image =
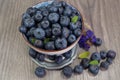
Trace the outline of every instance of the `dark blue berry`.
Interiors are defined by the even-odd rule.
[[[58,22],[59,18],[59,14],[55,13],[50,13],[48,17],[48,18],[51,23],[55,23]]]
[[[110,64],[106,61],[102,62],[101,62],[100,66],[101,70],[107,70],[108,69]]]
[[[41,13],[39,12],[37,12],[34,16],[35,21],[40,22],[41,21],[43,17]]]
[[[55,1],[51,4],[54,6],[58,8],[62,6],[62,3],[60,2]]]
[[[59,28],[53,28],[52,30],[52,34],[55,36],[59,36],[61,33],[61,29]]]
[[[19,29],[20,32],[24,34],[27,32],[27,28],[24,26],[20,26]]]
[[[35,38],[39,39],[43,39],[45,36],[45,32],[42,28],[38,28],[34,30],[34,34]]]
[[[68,26],[70,22],[70,21],[69,17],[65,16],[62,16],[60,19],[60,24],[64,27]]]
[[[92,52],[91,59],[92,60],[96,60],[100,61],[101,59],[100,53],[96,52],[94,52],[93,54]]]
[[[52,33],[52,32],[51,28],[49,28],[45,30],[46,37],[51,37]]]
[[[62,55],[67,59],[71,57],[72,53],[71,49],[70,51],[67,52]]]
[[[46,74],[45,68],[41,67],[37,67],[35,71],[35,75],[38,77],[44,77]]]
[[[76,24],[71,22],[69,27],[71,30],[75,30],[77,27],[77,25]]]
[[[68,38],[69,34],[70,34],[70,30],[66,27],[63,27],[62,30],[62,37]]]
[[[34,58],[36,58],[37,54],[37,52],[31,48],[29,50],[29,55]]]
[[[54,55],[48,55],[48,58],[51,60],[55,60],[56,58],[56,56]]]
[[[67,7],[67,9],[66,7],[63,14],[66,16],[70,16],[72,13],[72,12],[71,8]]]
[[[68,41],[70,43],[72,43],[76,41],[76,36],[72,34],[70,36],[69,34]]]
[[[96,38],[96,42],[93,44],[96,46],[101,46],[102,42],[103,41],[99,38]]]
[[[42,15],[44,16],[48,16],[49,14],[48,9],[47,11],[46,9],[42,11]]]
[[[74,32],[75,36],[79,37],[81,34],[81,30],[78,28],[74,30]]]
[[[22,16],[22,20],[29,18],[30,18],[30,15],[27,13],[23,13]]]
[[[34,46],[38,47],[39,48],[43,48],[43,44],[42,40],[35,40]]]
[[[113,60],[112,58],[107,58],[106,61],[110,64],[112,64]]]
[[[94,75],[94,76],[98,74],[99,70],[99,66],[97,65],[90,65],[88,69],[88,71]]]
[[[61,56],[56,56],[55,61],[58,65],[59,64],[63,62],[63,57]]]
[[[109,50],[107,53],[107,57],[113,59],[115,59],[116,55],[116,52],[112,50]]]
[[[52,28],[57,28],[61,29],[61,27],[59,23],[54,23],[56,24],[52,24]]]
[[[33,33],[36,28],[35,27],[31,27],[33,28],[29,28],[31,29],[27,32],[27,36],[33,36]]]
[[[63,7],[64,7],[68,4],[64,1],[59,2],[61,3]]]
[[[57,49],[63,49],[67,47],[67,40],[64,38],[59,38],[55,40],[55,45]]]
[[[57,12],[58,10],[58,8],[54,6],[51,6],[49,9],[50,12]]]
[[[107,57],[107,52],[103,50],[101,51],[100,52],[101,58],[104,59]]]
[[[83,71],[83,67],[80,65],[76,65],[74,68],[74,73],[81,74]]]
[[[73,70],[70,66],[67,66],[63,68],[62,72],[65,77],[70,78],[72,76]]]
[[[45,49],[50,50],[54,50],[55,49],[54,42],[52,40],[51,42],[47,42],[45,45]]]
[[[62,14],[64,10],[64,9],[65,8],[62,7],[58,8],[59,15],[60,14]]]
[[[36,58],[40,61],[42,61],[42,63],[45,59],[45,55],[40,53],[38,53]]]
[[[26,12],[27,13],[31,15],[31,17],[34,13],[35,15],[36,9],[36,8],[31,7],[27,9]]]
[[[25,26],[29,28],[33,27],[35,25],[35,21],[31,18],[26,18],[28,19],[24,19],[24,21],[23,21]]]
[[[81,66],[85,69],[86,69],[90,66],[89,65],[90,60],[86,58],[83,58],[80,64],[81,64]]]
[[[48,28],[50,24],[48,20],[43,20],[41,23],[41,27],[44,29]]]

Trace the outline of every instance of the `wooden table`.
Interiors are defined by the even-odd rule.
[[[27,46],[20,35],[18,31],[18,28],[21,22],[21,14],[30,6],[32,6],[42,1],[43,0],[0,0],[0,80],[66,80],[66,78],[62,77],[61,72],[59,71],[47,71],[47,76],[41,79],[37,78],[34,74],[34,71],[37,66],[36,64],[32,62],[28,54],[28,48]],[[91,25],[93,30],[98,37],[102,38],[103,42],[103,44],[102,46],[98,48],[92,47],[90,50],[91,53],[97,51],[99,51],[103,49],[112,49],[116,51],[117,52],[117,56],[115,60],[111,66],[110,65],[109,70],[105,71],[100,71],[98,75],[94,77],[89,75],[87,71],[87,70],[82,73],[84,74],[78,75],[74,75],[68,80],[119,80],[120,78],[120,53],[119,55],[120,49],[120,0],[65,0],[68,2],[72,4],[78,8],[82,13],[86,19],[86,22],[90,25]],[[80,60],[76,60],[71,64],[72,68],[74,66],[80,62]],[[78,53],[82,52],[84,50],[78,49]]]

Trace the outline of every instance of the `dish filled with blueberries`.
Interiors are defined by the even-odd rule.
[[[32,7],[29,7],[22,15],[22,19],[21,24],[19,28],[20,33],[22,33],[22,34],[29,44],[33,46],[32,48],[30,45],[29,53],[30,57],[39,65],[40,63],[42,66],[37,67],[35,70],[35,75],[40,78],[45,76],[47,68],[44,65],[53,66],[49,69],[58,69],[59,66],[59,69],[65,77],[70,78],[73,74],[79,74],[83,73],[84,70],[86,70],[91,74],[94,76],[96,76],[99,72],[100,70],[105,71],[103,70],[108,70],[109,67],[113,62],[116,56],[116,52],[113,50],[105,50],[95,51],[94,53],[90,54],[89,50],[91,46],[93,46],[97,47],[101,46],[103,41],[99,38],[96,37],[92,30],[86,29],[85,28],[83,32],[83,20],[82,16],[78,10],[76,8],[69,4],[64,1],[50,1],[46,2],[43,2],[36,5]],[[69,64],[73,61],[73,57],[76,58],[76,49],[73,49],[74,46],[76,46],[75,42],[77,42],[79,46],[79,48],[81,48],[85,50],[85,52],[79,54],[79,57],[80,61],[73,69]],[[74,44],[75,44],[73,47],[69,48],[69,50],[64,50],[67,51],[59,55],[49,55],[44,53],[40,53],[40,52],[35,50],[35,48],[36,48],[47,51],[48,54],[51,51],[57,51],[65,49]]]

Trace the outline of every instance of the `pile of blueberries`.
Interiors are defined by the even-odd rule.
[[[78,10],[69,5],[65,2],[64,1],[56,2],[56,1],[51,4],[47,5],[49,6],[44,6],[39,8],[31,7],[27,9],[25,13],[23,13],[22,18],[22,22],[20,28],[19,26],[19,31],[25,35],[31,44],[35,46],[36,47],[47,50],[59,50],[63,49],[67,47],[76,41],[79,36],[81,35],[82,27],[82,19],[80,14]]]
[[[70,78],[71,77],[73,73],[78,74],[84,73],[83,72],[83,70],[87,70],[88,68],[88,72],[94,76],[96,76],[99,72],[100,68],[102,70],[106,70],[110,67],[108,66],[111,65],[116,56],[116,52],[112,51],[114,50],[108,50],[110,51],[105,52],[107,51],[100,51],[100,53],[96,52],[95,52],[91,55],[90,59],[86,58],[83,58],[80,63],[80,64],[75,66],[74,69],[72,67],[68,66],[67,66],[62,69],[62,73],[65,77]],[[40,77],[44,77],[46,75],[46,71],[45,68],[41,67],[37,67],[35,71],[36,76]],[[91,65],[90,62],[91,61],[93,60],[96,60],[100,63],[96,65]]]

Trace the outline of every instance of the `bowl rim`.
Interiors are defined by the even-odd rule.
[[[50,54],[55,52],[58,54],[55,55],[60,54],[56,52],[58,52],[59,51],[63,51],[69,48],[77,43],[78,43],[78,42],[82,35],[84,31],[84,21],[83,16],[80,11],[81,10],[79,10],[71,4],[69,3],[67,3],[73,6],[74,8],[78,10],[80,15],[81,15],[82,25],[81,35],[79,36],[75,42],[63,49],[59,50],[48,50],[36,47],[29,42],[26,36],[22,33],[21,34],[23,38],[27,44],[28,46],[37,51],[39,52],[43,51],[41,52],[46,52],[45,55],[47,53]],[[49,53],[49,52],[50,52],[51,53]]]

